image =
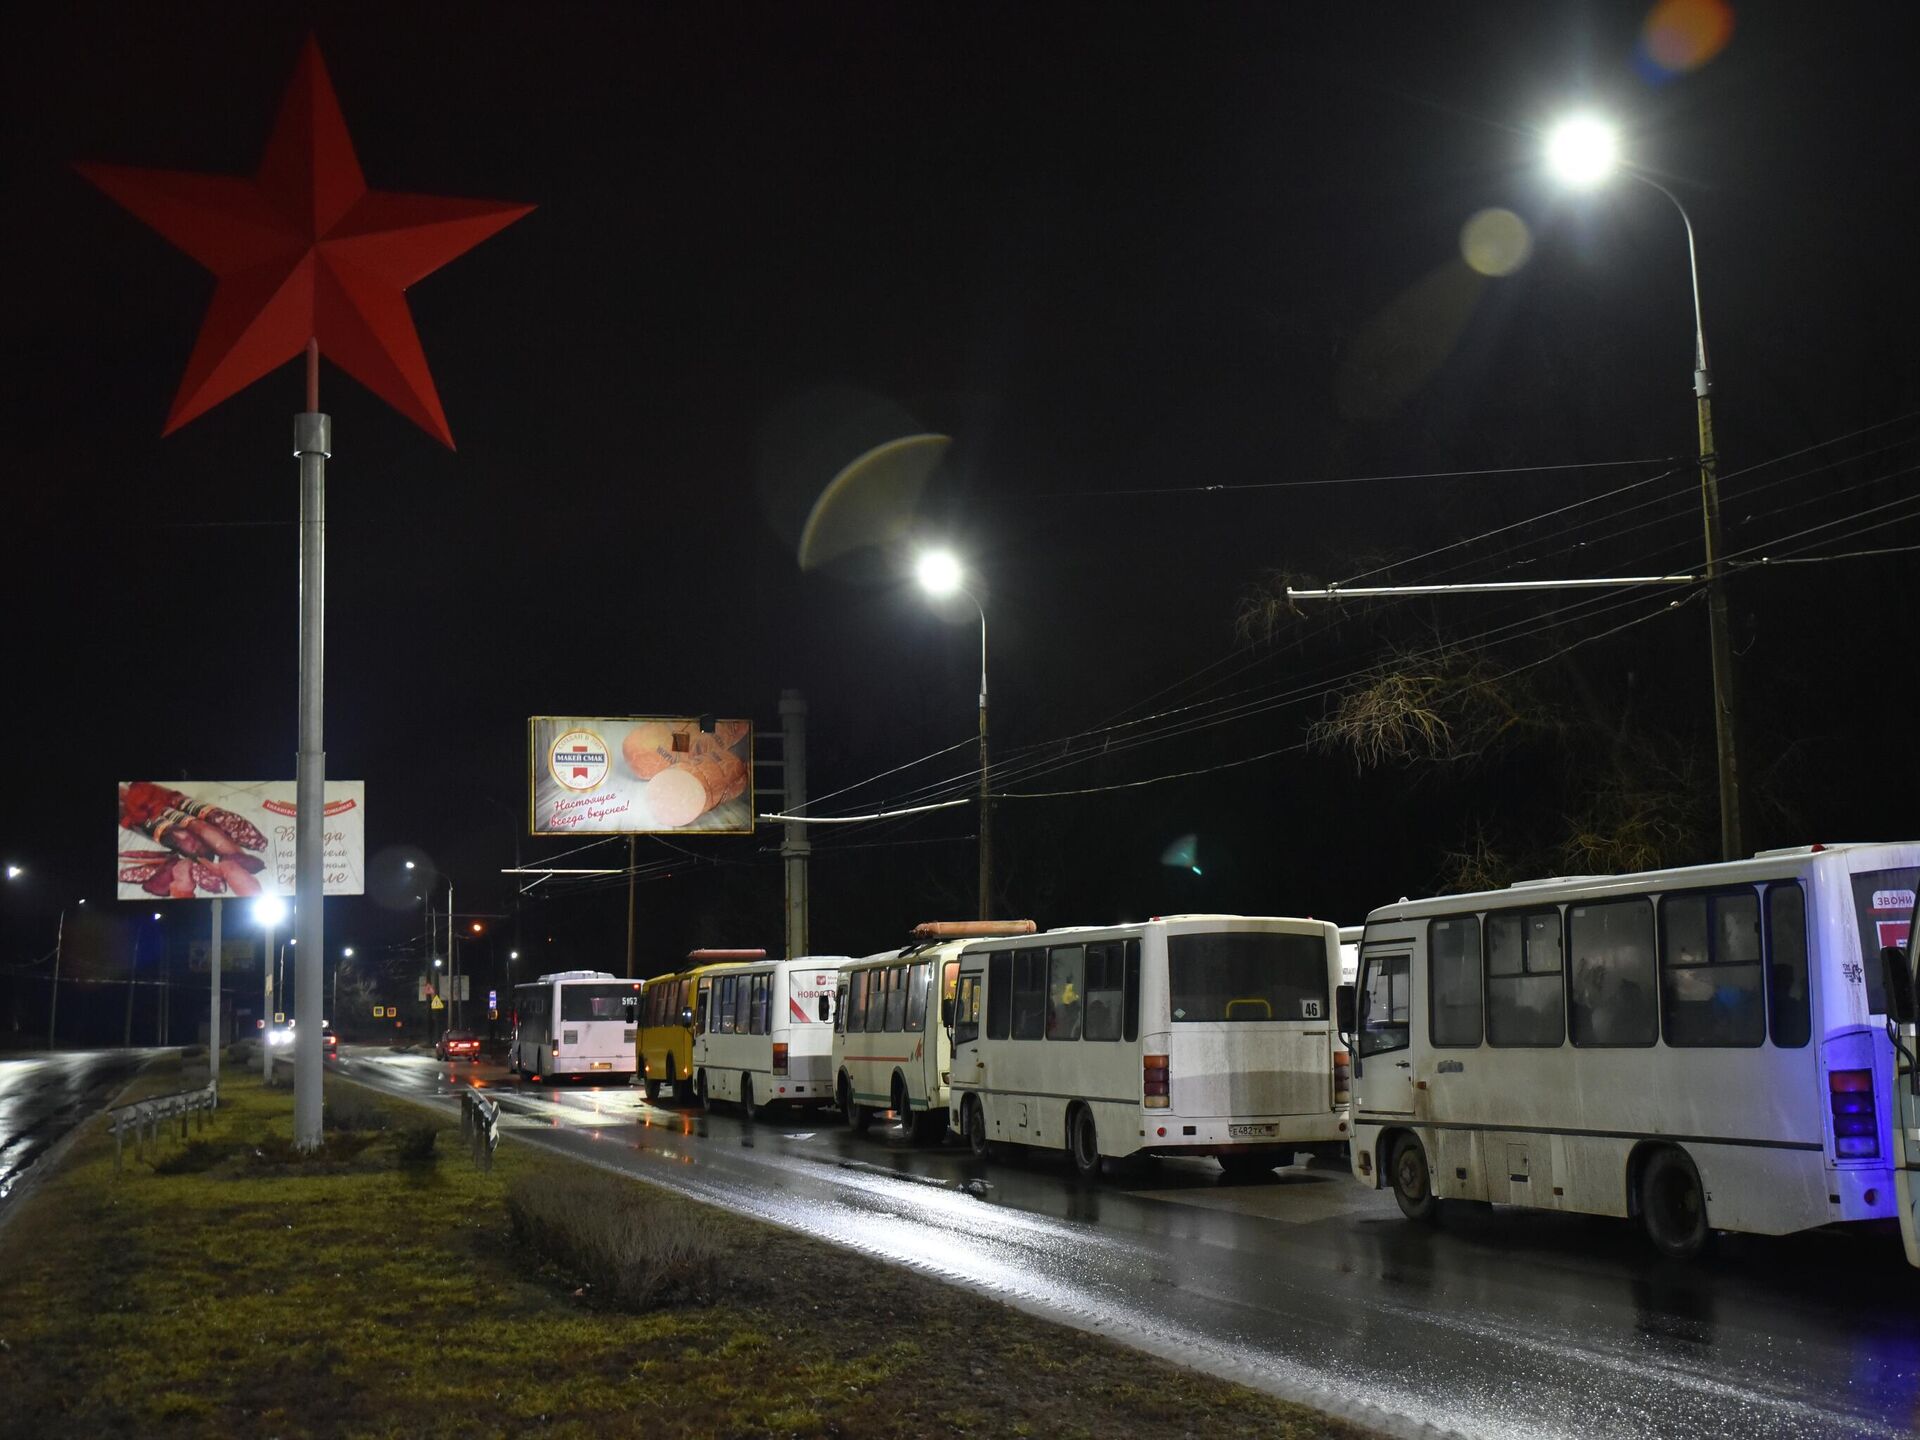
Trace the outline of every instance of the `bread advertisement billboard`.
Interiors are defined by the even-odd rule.
[[[290,897],[294,894],[297,815],[295,780],[248,782],[119,782],[118,853],[118,899],[246,898],[266,894]],[[364,781],[327,781],[324,793],[324,895],[359,896],[365,889]]]
[[[598,717],[538,716],[529,719],[530,832],[542,835],[603,834],[747,834],[753,832],[752,727],[750,720],[660,716]]]

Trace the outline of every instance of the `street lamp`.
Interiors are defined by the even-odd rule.
[[[1702,314],[1696,243],[1691,219],[1673,191],[1621,161],[1616,130],[1599,117],[1582,114],[1564,119],[1548,133],[1545,154],[1550,171],[1567,187],[1584,190],[1596,187],[1617,171],[1660,193],[1679,213],[1686,234],[1695,326],[1694,388],[1698,441],[1698,464],[1702,501],[1718,775],[1722,859],[1735,860],[1744,856],[1740,788],[1734,728],[1735,694],[1726,594],[1717,469],[1718,463],[1711,409],[1712,384]]]
[[[6,867],[6,877],[9,881],[17,879],[25,873],[23,868],[19,865],[10,863]]]
[[[987,662],[987,621],[982,603],[964,584],[964,570],[958,558],[948,549],[922,551],[916,565],[916,577],[923,591],[936,599],[962,593],[975,607],[980,619],[981,656],[978,701],[979,765],[978,861],[978,918],[991,919],[991,826]]]

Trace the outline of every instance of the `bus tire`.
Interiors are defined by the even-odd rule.
[[[698,1073],[695,1083],[695,1093],[698,1106],[704,1110],[711,1110],[707,1072],[702,1068]]]
[[[850,1077],[843,1071],[840,1077],[838,1089],[841,1110],[850,1128],[856,1133],[865,1133],[870,1127],[874,1113],[867,1107],[856,1102],[853,1095]]]
[[[646,1099],[649,1104],[658,1104],[660,1099],[662,1084],[660,1080],[649,1075],[643,1077],[643,1087]]]
[[[1656,1250],[1669,1259],[1688,1260],[1698,1257],[1706,1247],[1711,1235],[1705,1197],[1695,1164],[1685,1152],[1676,1148],[1661,1147],[1648,1156],[1641,1170],[1638,1183],[1638,1209],[1645,1233]]]
[[[756,1106],[751,1076],[743,1071],[740,1082],[740,1106],[745,1118],[752,1124],[764,1117],[763,1107]]]
[[[890,1095],[891,1107],[897,1124],[903,1128],[913,1131],[915,1126],[915,1119],[911,1106],[910,1094],[903,1076],[897,1071],[894,1076]]]
[[[977,1160],[985,1161],[991,1158],[993,1148],[987,1129],[982,1105],[977,1096],[969,1095],[962,1103],[962,1131],[971,1155]]]
[[[1439,1201],[1432,1188],[1430,1170],[1424,1148],[1416,1135],[1403,1134],[1393,1148],[1389,1171],[1389,1178],[1396,1201],[1404,1216],[1411,1220],[1431,1223],[1438,1218]]]
[[[1067,1124],[1069,1156],[1079,1177],[1088,1180],[1098,1179],[1102,1173],[1103,1163],[1099,1148],[1096,1123],[1089,1107],[1083,1104],[1077,1104],[1069,1110]]]

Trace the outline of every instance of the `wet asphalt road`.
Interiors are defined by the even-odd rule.
[[[520,1086],[492,1064],[443,1066],[428,1058],[348,1050],[341,1071],[409,1097],[448,1097],[475,1080],[502,1103],[503,1130],[683,1192],[930,1272],[1057,1318],[1402,1434],[1434,1429],[1478,1437],[1908,1436],[1920,1431],[1920,1274],[1905,1265],[1896,1235],[1820,1233],[1785,1239],[1727,1235],[1711,1259],[1688,1267],[1659,1261],[1625,1222],[1512,1210],[1454,1209],[1435,1230],[1404,1222],[1389,1195],[1359,1186],[1342,1167],[1298,1165],[1254,1184],[1228,1184],[1210,1161],[1146,1161],[1090,1186],[1077,1181],[1063,1157],[1031,1155],[979,1165],[956,1146],[917,1149],[891,1128],[857,1137],[826,1113],[749,1123],[731,1110],[708,1115],[647,1105],[638,1089]]]
[[[0,1207],[2,1211],[35,1161],[81,1120],[106,1104],[148,1057],[145,1051],[108,1050],[37,1053],[0,1057]]]

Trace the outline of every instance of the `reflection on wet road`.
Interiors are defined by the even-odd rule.
[[[4,1206],[36,1159],[77,1123],[105,1103],[147,1057],[143,1051],[112,1050],[39,1053],[0,1058],[0,1208]]]
[[[981,1165],[956,1146],[916,1149],[891,1129],[857,1137],[826,1113],[748,1123],[735,1112],[699,1113],[646,1104],[638,1089],[521,1086],[492,1066],[442,1066],[426,1058],[350,1051],[343,1071],[398,1093],[431,1098],[477,1082],[502,1101],[505,1130],[691,1195],[905,1264],[1212,1371],[1405,1433],[1426,1426],[1473,1436],[1907,1436],[1920,1429],[1920,1275],[1904,1265],[1896,1236],[1822,1233],[1786,1239],[1729,1235],[1713,1258],[1689,1267],[1660,1262],[1623,1221],[1455,1206],[1437,1230],[1405,1223],[1388,1195],[1363,1188],[1341,1167],[1297,1165],[1256,1184],[1228,1184],[1210,1161],[1157,1161],[1124,1168],[1097,1186],[1077,1182],[1064,1158],[1035,1154]]]

